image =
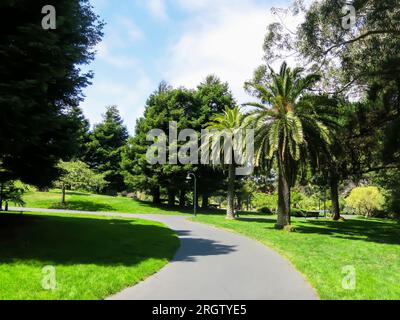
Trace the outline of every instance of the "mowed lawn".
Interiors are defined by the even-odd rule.
[[[295,218],[294,223],[298,232],[291,233],[275,230],[274,225],[276,221],[275,217],[261,218],[242,218],[237,221],[228,221],[221,216],[201,215],[193,220],[237,232],[261,242],[277,251],[287,258],[309,281],[316,290],[322,299],[400,299],[400,221],[394,221],[373,219],[367,220],[360,218],[343,222],[336,222],[325,220],[307,220]],[[344,290],[341,283],[349,273],[343,273],[345,266],[354,266],[356,276],[356,286],[354,290]],[[257,263],[257,260],[249,263]]]
[[[61,190],[52,190],[48,192],[29,192],[23,195],[23,199],[26,203],[26,208],[63,209],[85,211],[94,211],[130,213],[147,214],[166,214],[177,215],[191,211],[189,210],[184,211],[180,210],[173,210],[165,206],[155,206],[150,203],[139,201],[129,198],[120,196],[116,197],[79,192],[67,192],[65,207],[61,205]]]
[[[158,271],[172,258],[179,245],[179,240],[175,233],[160,223],[136,219],[119,219],[104,217],[72,216],[56,214],[2,214],[0,216],[0,299],[103,299],[127,287],[135,284]],[[56,289],[46,290],[53,269],[42,269],[47,265],[55,268]]]

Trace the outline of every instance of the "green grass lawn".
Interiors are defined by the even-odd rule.
[[[295,218],[294,223],[298,232],[292,233],[275,230],[274,225],[276,221],[275,217],[261,218],[242,218],[237,221],[227,221],[222,216],[201,215],[193,220],[237,232],[261,242],[277,251],[287,258],[309,281],[316,290],[322,299],[400,299],[400,222],[374,219],[367,220],[360,218],[343,222],[335,222],[321,219],[315,220]],[[342,271],[344,266],[354,266],[356,271],[356,290],[346,290],[342,288],[342,281],[345,275]]]
[[[150,203],[139,201],[124,197],[115,197],[78,192],[67,192],[66,201],[66,206],[62,206],[60,203],[61,197],[61,190],[52,190],[49,192],[29,192],[25,194],[23,198],[26,203],[27,208],[63,209],[73,210],[88,211],[118,212],[125,213],[156,214],[179,214],[190,213],[190,210],[175,210],[171,209],[166,206],[155,206]]]
[[[119,219],[103,217],[73,216],[54,214],[2,214],[0,216],[0,299],[102,299],[127,287],[133,285],[159,270],[171,259],[179,245],[179,240],[175,233],[160,223],[136,219]],[[54,266],[56,274],[56,290],[44,290],[42,284],[45,274],[42,269],[46,266]]]
[[[275,217],[248,217],[235,221],[225,220],[223,215],[214,215],[222,211],[212,210],[209,215],[200,214],[196,221],[210,224],[243,234],[259,241],[276,250],[289,259],[299,271],[303,273],[317,291],[322,299],[400,299],[400,223],[395,221],[375,219],[366,220],[362,218],[352,219],[345,222],[337,222],[321,219],[317,220],[297,218],[293,218],[297,233],[291,233],[274,230]],[[27,207],[80,210],[85,211],[106,211],[131,213],[184,214],[191,213],[191,210],[171,209],[165,206],[155,206],[151,204],[121,197],[113,197],[73,192],[67,194],[67,207],[60,207],[60,191],[54,190],[47,193],[33,192],[27,193],[24,198]],[[356,271],[356,290],[346,290],[342,288],[342,281],[345,276],[342,272],[345,266],[354,266]],[[71,235],[61,228],[48,234],[42,230],[37,232],[37,236],[44,234],[48,237],[56,237],[62,229],[58,242],[63,244],[63,239],[70,239]],[[109,226],[104,220],[97,219],[96,225]],[[3,283],[4,274],[0,266],[0,283]],[[42,292],[44,299],[55,293]],[[15,287],[7,292],[18,291],[18,283],[14,283]],[[126,232],[132,229],[131,223],[123,223],[128,227]],[[98,277],[107,277],[107,273],[99,272]],[[76,297],[91,297],[89,292]],[[2,245],[0,251],[1,258],[6,246]],[[111,294],[108,292],[95,297],[100,298]],[[89,235],[79,235],[91,242]],[[65,290],[75,298],[70,287]],[[104,226],[104,233],[113,232],[113,227],[110,232]],[[20,277],[27,277],[24,273],[21,268]],[[64,292],[60,298],[70,298]],[[60,269],[69,267],[61,264]],[[94,268],[99,268],[98,264],[94,263]],[[128,269],[125,265],[117,267]],[[119,236],[119,230],[113,237]],[[116,283],[116,292],[120,289]],[[5,235],[1,232],[0,239]],[[96,221],[94,218],[86,221]],[[89,245],[85,250],[91,250]],[[111,269],[116,268],[114,264]]]

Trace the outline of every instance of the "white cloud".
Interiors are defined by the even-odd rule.
[[[119,15],[116,23],[110,25],[106,31],[106,35],[103,41],[97,45],[96,64],[96,70],[92,85],[85,90],[85,99],[81,106],[85,114],[90,120],[91,124],[99,123],[102,119],[101,115],[103,114],[106,106],[116,104],[130,132],[133,133],[136,119],[143,115],[144,107],[144,100],[152,91],[153,84],[143,68],[141,61],[132,54],[132,49],[136,42],[144,38],[144,35],[140,28],[130,19]]]
[[[129,19],[124,17],[120,20],[123,27],[126,31],[130,39],[130,40],[134,41],[141,40],[144,38],[144,35],[142,31],[136,24],[136,23]]]
[[[171,45],[165,64],[167,66],[164,77],[168,81],[175,86],[181,86],[194,87],[198,84],[209,74],[215,74],[225,81],[229,82],[231,89],[240,104],[252,99],[245,92],[243,88],[244,82],[252,77],[253,72],[262,62],[263,52],[262,47],[267,25],[277,20],[271,13],[269,4],[261,4],[256,2],[235,0],[229,1],[222,0],[218,2],[209,0],[177,0],[184,9],[192,11],[194,16],[185,26],[185,31],[176,42]],[[298,21],[289,21],[289,25],[296,26]]]
[[[155,42],[154,47],[159,54],[158,61],[140,54],[142,42],[145,38],[145,34],[126,12],[119,12],[112,16],[112,21],[107,25],[104,40],[99,44],[93,85],[84,90],[87,97],[82,104],[85,114],[94,123],[99,122],[105,107],[116,103],[131,133],[133,133],[135,120],[143,115],[145,101],[162,78],[174,85],[194,88],[209,74],[215,74],[224,81],[228,81],[233,92],[240,104],[252,99],[243,91],[243,85],[252,75],[255,68],[262,63],[262,47],[267,25],[275,20],[270,11],[271,6],[267,1],[251,0],[163,0],[146,0],[146,7],[154,18],[175,28],[175,33],[168,38],[171,42],[167,49]],[[186,13],[184,21],[174,21],[168,17],[166,2],[172,6],[178,6]],[[149,30],[147,45],[150,45],[153,30]],[[289,21],[289,26],[295,26],[297,22]]]
[[[105,31],[105,37],[103,41],[97,45],[97,58],[102,60],[113,67],[122,68],[133,67],[138,65],[138,61],[131,55],[128,49],[144,38],[144,34],[134,21],[124,16],[118,16],[113,24],[107,27]]]
[[[97,58],[102,60],[114,67],[121,68],[133,67],[134,66],[138,64],[137,60],[131,57],[128,57],[111,53],[109,49],[109,46],[104,42],[105,43],[100,43],[97,47]]]
[[[147,7],[152,15],[159,20],[164,21],[168,19],[167,9],[166,4],[164,0],[146,0],[146,3]]]
[[[102,118],[101,116],[104,112],[106,106],[113,105],[117,105],[125,124],[127,125],[130,132],[133,133],[135,125],[136,119],[143,115],[144,109],[143,98],[149,95],[152,91],[153,82],[145,75],[143,73],[142,75],[135,77],[135,81],[131,83],[116,82],[112,83],[106,79],[102,79],[98,81],[94,80],[94,86],[91,86],[86,92],[87,97],[81,106],[85,113],[85,115],[91,119],[91,123],[94,124],[101,122]]]
[[[113,22],[106,25],[105,36],[102,42],[115,49],[125,49],[130,46],[135,45],[141,40],[145,39],[144,33],[138,25],[133,20],[128,17],[120,15],[116,15],[118,16],[113,17]]]

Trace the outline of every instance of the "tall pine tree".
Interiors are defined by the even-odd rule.
[[[56,0],[51,3],[56,9],[56,30],[46,30],[42,28],[42,8],[49,3],[43,0],[32,1],[28,0],[3,0],[0,4],[0,10],[5,18],[0,20],[0,180],[20,179],[25,182],[43,186],[51,182],[59,174],[56,165],[60,158],[68,158],[76,154],[79,131],[79,125],[73,111],[82,99],[82,88],[88,85],[92,74],[81,72],[80,65],[88,64],[94,58],[94,47],[101,40],[103,24],[93,12],[88,0]]]
[[[108,193],[116,193],[125,189],[124,179],[121,173],[121,166],[120,168],[122,147],[126,144],[129,135],[126,127],[123,123],[123,121],[116,106],[108,106],[103,117],[103,121],[95,126],[93,130],[90,134],[85,160],[90,166],[93,169],[100,173],[105,173],[105,179],[108,183],[107,190]]]

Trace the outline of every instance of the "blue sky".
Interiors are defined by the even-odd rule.
[[[154,91],[160,81],[164,80],[176,87],[181,85],[193,89],[209,74],[215,74],[229,83],[233,92],[239,103],[246,102],[250,99],[243,90],[243,83],[251,77],[253,71],[262,61],[262,44],[267,25],[275,20],[270,11],[271,7],[285,7],[292,1],[270,0],[104,0],[91,0],[95,10],[106,23],[104,40],[98,45],[96,59],[89,67],[95,74],[92,85],[84,90],[86,98],[81,106],[92,124],[99,123],[107,105],[117,105],[130,132],[133,133],[136,119],[142,115],[147,97]]]

